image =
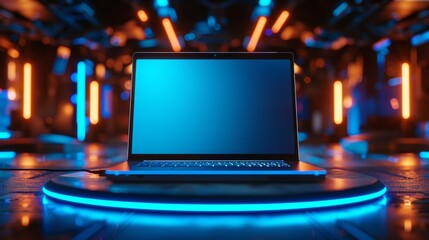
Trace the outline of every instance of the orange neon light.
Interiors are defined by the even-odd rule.
[[[9,48],[7,51],[8,55],[13,58],[18,58],[20,55],[19,51],[13,48]]]
[[[90,115],[89,113],[90,123],[93,124],[97,124],[99,121],[99,85],[97,81],[92,81],[90,84]]]
[[[137,12],[139,19],[143,22],[147,22],[148,20],[148,16],[144,10],[140,10]]]
[[[32,86],[32,78],[31,74],[32,70],[32,67],[30,63],[25,63],[24,66],[24,72],[23,91],[23,115],[24,119],[30,119],[31,117],[31,102],[32,94],[31,90]]]
[[[181,51],[181,47],[175,32],[171,22],[170,19],[166,18],[165,17],[162,21],[162,23],[166,32],[168,38],[172,47],[174,52],[178,52]]]
[[[106,69],[104,64],[100,63],[96,65],[95,69],[96,77],[101,80],[102,79],[104,79],[106,74]]]
[[[11,87],[9,87],[8,92],[8,99],[12,101],[15,100],[16,100],[16,92],[15,88]]]
[[[57,56],[64,59],[68,59],[70,56],[71,52],[70,48],[69,48],[65,46],[59,46],[57,49]]]
[[[343,114],[342,101],[343,103],[342,82],[340,81],[335,81],[334,84],[334,123],[337,124],[341,124],[343,120]]]
[[[8,70],[7,74],[9,82],[10,81],[14,81],[16,78],[16,63],[14,61],[10,61],[9,63],[8,61],[8,67],[7,65]]]
[[[274,33],[278,33],[288,18],[289,16],[289,12],[285,10],[281,12],[281,13],[274,24],[273,24],[272,28],[272,32]]]
[[[248,44],[247,49],[250,52],[256,51],[255,50],[265,25],[267,21],[267,18],[265,17],[259,17],[255,28]]]
[[[402,66],[402,116],[405,120],[406,119],[410,118],[410,75],[409,64],[407,63],[403,63]]]

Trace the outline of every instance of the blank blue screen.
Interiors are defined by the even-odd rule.
[[[283,59],[168,59],[136,59],[134,87],[134,108],[132,136],[132,154],[293,154],[295,148],[292,85],[290,61]]]

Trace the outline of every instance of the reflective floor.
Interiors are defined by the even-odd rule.
[[[127,211],[115,211],[104,209],[79,207],[53,201],[44,197],[41,191],[43,184],[53,177],[73,170],[86,169],[94,169],[112,165],[124,159],[125,147],[121,145],[112,146],[96,145],[85,146],[83,153],[71,154],[44,155],[40,154],[14,154],[0,156],[0,239],[123,239],[128,238],[147,239],[296,239],[425,239],[429,234],[429,159],[422,159],[416,154],[388,155],[354,155],[344,152],[339,145],[314,145],[304,144],[301,148],[303,160],[329,169],[347,169],[379,178],[389,188],[386,197],[364,204],[332,209],[240,215],[202,214],[195,215],[185,214]],[[16,170],[23,167],[29,170]]]

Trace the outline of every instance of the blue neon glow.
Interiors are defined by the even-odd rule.
[[[11,133],[8,131],[2,131],[4,132],[0,132],[0,139],[9,139],[11,137]]]
[[[411,38],[411,44],[414,46],[418,46],[427,42],[429,42],[429,31],[425,31],[427,32],[424,32],[420,34],[416,35]]]
[[[354,104],[349,110],[348,114],[347,131],[350,136],[353,135],[359,134],[360,132],[360,120],[361,116],[360,109],[358,104]]]
[[[15,158],[16,154],[15,152],[11,151],[0,151],[0,159],[8,159]]]
[[[343,198],[311,201],[297,202],[285,202],[263,203],[244,203],[240,204],[236,203],[177,203],[155,202],[145,202],[123,201],[82,197],[52,192],[44,187],[42,190],[45,195],[57,199],[64,201],[86,205],[106,207],[125,209],[154,210],[159,211],[174,211],[197,212],[245,212],[268,211],[294,210],[305,209],[310,209],[328,207],[339,206],[367,201],[383,196],[387,192],[386,188],[373,193],[358,196]]]
[[[347,208],[333,209],[326,209],[323,211],[312,212],[311,216],[297,212],[289,212],[285,213],[264,215],[242,214],[225,214],[217,215],[195,214],[168,214],[168,215],[152,213],[137,213],[133,214],[132,219],[134,223],[141,224],[148,226],[179,227],[186,226],[210,228],[218,228],[223,226],[232,227],[254,226],[261,227],[289,226],[299,224],[308,224],[310,219],[316,218],[318,223],[334,222],[339,219],[352,219],[356,218],[363,219],[368,219],[368,215],[376,217],[378,223],[380,221],[384,222],[383,213],[387,202],[386,197],[382,197],[381,199],[370,204],[360,205]],[[110,223],[119,224],[123,224],[124,216],[123,212],[119,211],[109,211],[105,209],[71,206],[52,201],[49,197],[43,196],[42,201],[44,206],[44,210],[49,212],[49,214],[57,214],[62,217],[66,215],[74,215],[73,218],[83,217],[84,219],[101,220]]]
[[[52,73],[58,75],[63,75],[65,73],[68,61],[68,58],[56,57],[53,68]]]
[[[120,96],[121,100],[125,101],[128,100],[130,95],[128,91],[125,91],[121,92]]]
[[[391,40],[387,38],[385,39],[384,39],[375,43],[373,46],[373,50],[377,52],[383,49],[384,49],[388,48],[391,44]]]
[[[167,0],[155,0],[155,5],[159,7],[167,7],[169,5],[169,1]]]
[[[363,141],[352,141],[344,140],[344,139],[340,141],[340,145],[347,151],[358,154],[364,154],[368,153],[369,149],[369,145],[367,141],[361,140]]]
[[[184,38],[186,41],[190,41],[195,40],[196,36],[195,34],[191,32],[191,33],[186,34],[184,37]]]
[[[263,7],[266,7],[270,5],[271,4],[271,0],[259,0],[259,5]]]
[[[429,159],[429,152],[427,151],[423,151],[419,153],[420,158],[422,158]]]
[[[392,78],[388,80],[388,85],[391,86],[397,86],[401,85],[402,81],[402,78],[400,77],[395,77],[397,78]]]
[[[120,170],[122,171],[110,170],[106,170],[106,174],[121,175],[280,175],[278,174],[285,175],[313,175],[317,176],[322,175],[326,175],[326,170],[305,171],[289,170],[228,170],[188,170],[184,171],[172,170],[132,170],[128,171]]]
[[[298,134],[298,138],[299,142],[300,142],[304,141],[308,139],[308,134],[304,132],[299,132]]]
[[[158,41],[155,39],[147,39],[143,40],[139,42],[139,46],[142,48],[149,48],[156,47],[158,45]]]
[[[207,24],[211,27],[215,26],[216,22],[216,20],[214,16],[210,15],[207,20]]]
[[[77,104],[77,96],[78,95],[74,94],[70,97],[70,102],[74,104]]]
[[[82,61],[78,63],[77,68],[77,89],[76,106],[77,104],[76,111],[77,133],[77,138],[79,141],[83,141],[85,139],[86,135],[86,115],[85,117],[86,111],[86,66],[85,62],[82,62]]]
[[[101,115],[103,119],[106,119],[111,117],[112,111],[112,97],[113,91],[112,86],[108,85],[103,85],[101,89]]]
[[[334,16],[338,16],[344,12],[348,6],[349,5],[345,2],[342,2],[335,10],[334,8],[333,14]]]

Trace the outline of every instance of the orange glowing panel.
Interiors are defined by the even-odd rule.
[[[8,73],[7,71],[8,80],[10,81],[14,81],[16,78],[16,63],[14,61],[10,61],[9,63],[8,61],[8,67],[7,65]]]
[[[7,52],[10,57],[14,58],[18,58],[20,54],[19,51],[13,48],[9,48]]]
[[[59,46],[57,49],[57,55],[59,58],[68,59],[70,56],[71,51],[70,48],[63,46]]]
[[[90,115],[89,113],[90,123],[93,124],[97,124],[99,121],[99,85],[97,81],[92,81],[90,84]]]
[[[346,96],[345,98],[344,96],[343,104],[344,108],[348,108],[347,109],[351,108],[353,104],[353,100],[351,96]]]
[[[100,80],[105,78],[106,70],[105,65],[101,63],[100,63],[96,65],[95,69],[95,73],[97,78],[100,79]]]
[[[250,53],[251,52],[255,51],[257,45],[260,37],[267,21],[267,18],[265,17],[259,17],[255,28],[248,44],[247,49]]]
[[[409,73],[410,75],[409,64],[407,63],[403,63],[402,66],[402,116],[405,120],[406,119],[410,118],[410,78]]]
[[[162,21],[162,23],[166,32],[166,33],[171,45],[174,52],[178,52],[181,51],[181,47],[178,39],[175,32],[171,22],[170,19],[166,18],[165,17]]]
[[[343,120],[343,111],[342,104],[343,100],[342,87],[342,82],[340,81],[335,81],[334,84],[334,123],[337,124],[341,124]]]
[[[278,33],[286,21],[289,16],[289,12],[285,10],[284,10],[279,16],[276,21],[272,27],[272,32],[274,33]]]
[[[30,63],[25,63],[24,66],[24,72],[23,91],[23,115],[24,119],[30,119],[32,114],[31,109],[31,102],[32,94],[31,90],[32,86],[32,75],[31,77],[32,71],[32,67]]]
[[[21,225],[25,227],[27,227],[30,223],[30,219],[28,215],[23,215],[21,218]]]
[[[9,87],[8,92],[8,99],[12,101],[15,100],[16,100],[16,92],[15,88],[11,87]]]
[[[138,14],[139,19],[143,22],[147,22],[148,20],[148,16],[144,10],[139,10],[137,14]]]
[[[399,101],[395,98],[391,98],[390,100],[390,104],[392,109],[395,110],[399,109]]]

